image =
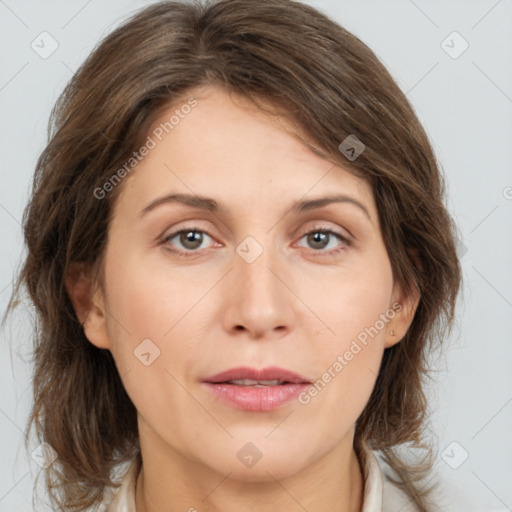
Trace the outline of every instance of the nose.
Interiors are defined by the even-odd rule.
[[[231,334],[240,336],[244,334],[252,339],[280,338],[289,333],[292,327],[294,318],[294,303],[297,299],[289,287],[290,273],[284,261],[273,251],[265,247],[260,255],[253,261],[244,258],[235,253],[233,259],[234,268],[230,273],[225,285],[223,316],[224,329]]]

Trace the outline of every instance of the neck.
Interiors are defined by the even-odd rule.
[[[324,457],[298,473],[279,480],[272,477],[254,482],[240,481],[218,473],[195,462],[185,459],[177,453],[170,464],[168,458],[145,456],[142,448],[144,462],[137,480],[135,498],[137,512],[233,512],[241,510],[248,512],[273,512],[277,510],[286,510],[290,512],[360,512],[362,507],[364,484],[360,466],[351,444],[349,450],[344,450],[342,446],[336,448]]]

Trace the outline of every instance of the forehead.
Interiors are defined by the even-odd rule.
[[[262,203],[288,202],[328,193],[350,194],[366,204],[373,218],[376,212],[371,188],[365,180],[355,176],[348,170],[325,159],[312,149],[306,136],[286,117],[269,114],[259,109],[246,98],[210,85],[207,89],[195,89],[178,101],[160,111],[148,131],[147,136],[151,138],[153,147],[137,166],[126,182],[125,200],[141,205],[166,192],[177,192],[218,197],[226,207]]]

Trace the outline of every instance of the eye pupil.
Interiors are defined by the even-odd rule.
[[[311,242],[314,247],[319,248],[323,248],[327,245],[328,241],[330,235],[327,233],[319,231],[314,232],[309,235],[308,236],[308,242]],[[317,246],[318,242],[320,245],[320,247]]]
[[[202,242],[202,235],[199,231],[193,230],[183,231],[180,242],[184,244],[183,245],[189,249],[194,249],[200,246]],[[186,245],[192,242],[192,246]]]

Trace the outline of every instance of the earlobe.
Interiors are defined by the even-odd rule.
[[[385,346],[385,348],[388,348],[394,345],[400,341],[400,339],[394,329],[389,329],[386,335]]]
[[[406,334],[414,318],[421,296],[418,288],[416,284],[412,284],[412,288],[410,293],[407,296],[401,293],[397,301],[392,304],[400,304],[395,310],[396,312],[394,317],[388,324],[385,341],[385,349],[393,346],[402,340]]]
[[[73,263],[68,270],[65,281],[66,290],[74,308],[77,318],[81,325],[88,340],[93,344],[99,348],[107,349],[110,348],[110,341],[107,334],[105,312],[101,291],[96,289],[88,271],[82,263]]]

